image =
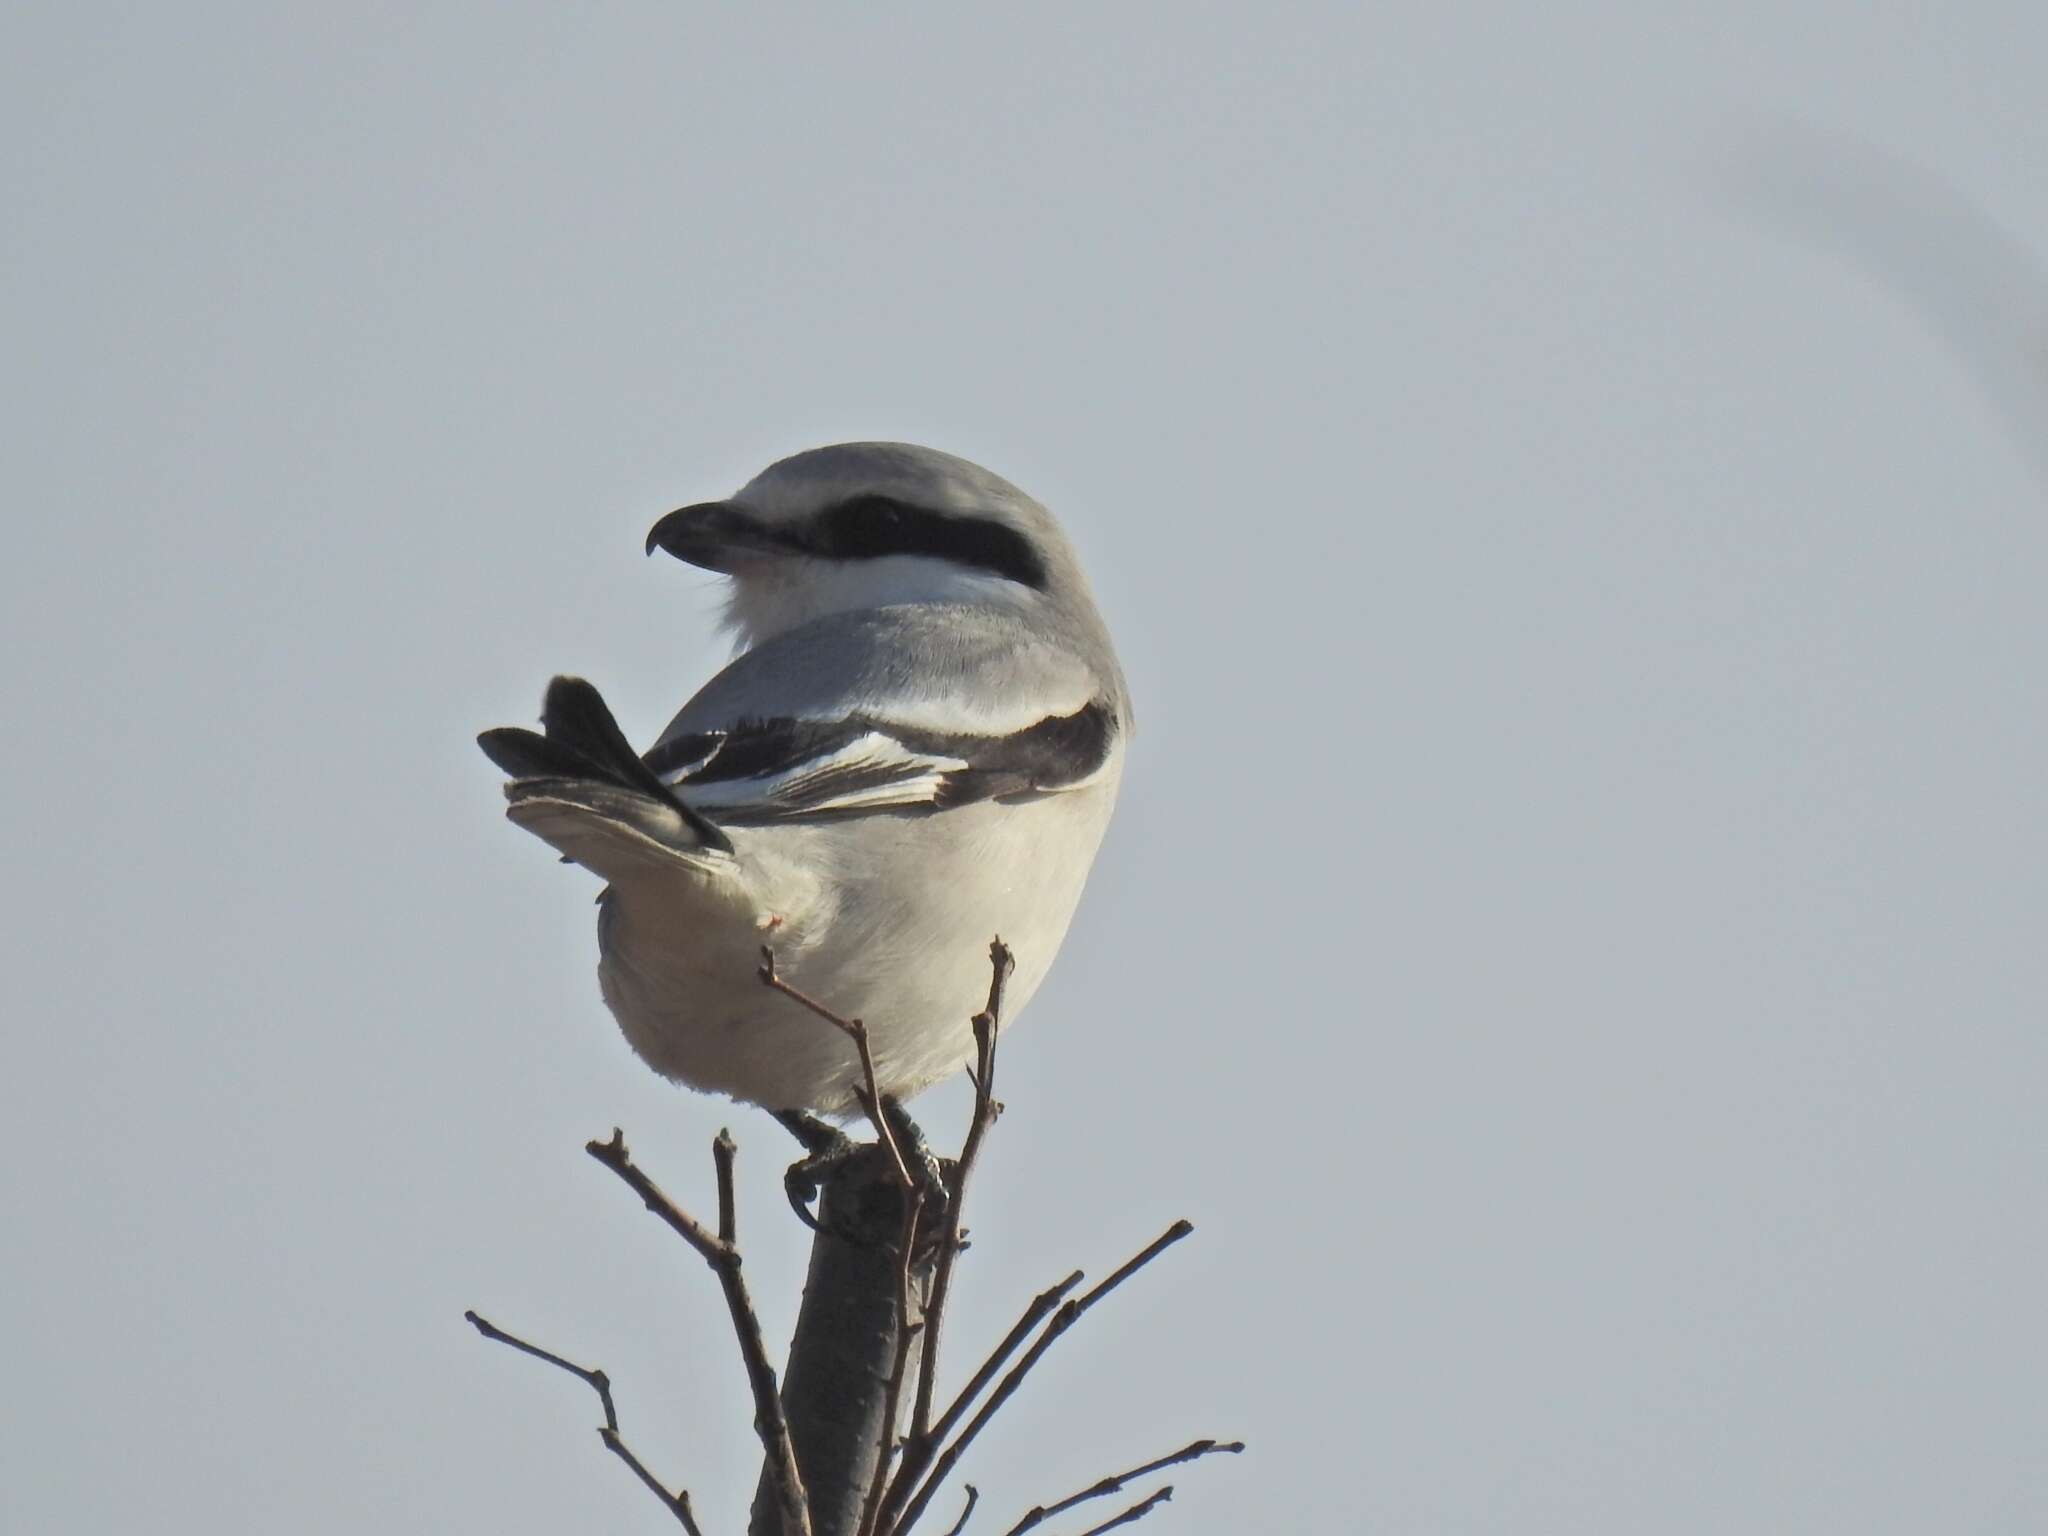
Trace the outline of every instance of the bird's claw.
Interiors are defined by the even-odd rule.
[[[836,1128],[802,1111],[774,1111],[774,1117],[804,1145],[807,1154],[786,1169],[784,1179],[785,1191],[792,1209],[802,1222],[814,1232],[822,1230],[812,1207],[826,1178],[856,1152],[857,1144]]]
[[[807,1154],[787,1168],[784,1177],[785,1192],[794,1214],[815,1233],[828,1230],[819,1219],[823,1207],[816,1204],[824,1184],[851,1158],[871,1148],[803,1110],[774,1111],[774,1117],[804,1145]],[[933,1152],[920,1129],[896,1099],[886,1095],[881,1098],[882,1116],[909,1175],[922,1196],[927,1217],[944,1210],[952,1192],[944,1162]],[[832,1234],[848,1241],[861,1242],[852,1231],[834,1230]]]

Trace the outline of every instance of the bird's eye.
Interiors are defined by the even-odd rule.
[[[891,528],[900,527],[904,520],[904,513],[900,504],[883,497],[869,498],[863,508],[865,519],[877,527]]]

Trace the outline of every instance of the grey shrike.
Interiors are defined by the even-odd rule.
[[[1042,982],[1067,929],[1115,802],[1132,717],[1123,676],[1075,554],[1049,511],[1001,478],[958,457],[902,443],[852,443],[810,450],[774,463],[729,499],[686,507],[657,521],[646,545],[731,578],[726,619],[740,642],[735,659],[693,696],[644,755],[634,752],[590,683],[558,676],[546,692],[542,733],[513,728],[484,732],[479,744],[507,775],[508,818],[606,880],[598,918],[601,991],[635,1051],[664,1076],[776,1110],[852,1114],[860,1068],[847,1038],[757,981],[760,947],[772,946],[781,977],[845,1015],[867,1021],[881,1092],[901,1100],[961,1068],[974,1054],[968,1022],[987,990],[989,939],[999,933],[1017,956],[1005,1010],[1011,1019]]]

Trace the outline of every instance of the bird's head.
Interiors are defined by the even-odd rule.
[[[1074,553],[1050,512],[1002,478],[966,460],[924,447],[891,443],[849,443],[809,450],[774,463],[726,500],[686,506],[661,518],[647,535],[647,547],[732,578],[727,618],[743,644],[754,644],[826,614],[911,602],[1091,605]]]

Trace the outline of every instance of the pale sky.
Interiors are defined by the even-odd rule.
[[[597,997],[591,881],[506,825],[477,729],[532,719],[550,673],[591,676],[642,743],[723,659],[712,579],[640,553],[647,525],[803,446],[865,436],[918,440],[985,462],[1055,508],[1083,550],[1130,675],[1141,725],[1118,819],[1054,976],[1005,1045],[1003,1119],[978,1178],[954,1368],[1072,1265],[1101,1275],[1180,1214],[1197,1234],[1064,1341],[965,1467],[994,1533],[1031,1505],[1205,1434],[1248,1439],[1247,1454],[1186,1469],[1147,1532],[2005,1532],[2048,1527],[2048,942],[2048,617],[2048,120],[2039,109],[2048,12],[2023,4],[1510,5],[719,8],[690,4],[191,5],[16,5],[0,23],[0,419],[10,514],[4,588],[6,921],[0,1526],[11,1532],[665,1531],[673,1523],[599,1446],[588,1392],[471,1334],[465,1306],[613,1373],[629,1438],[719,1532],[739,1531],[756,1461],[741,1378],[711,1278],[580,1150],[616,1124],[675,1194],[703,1206],[718,1127],[741,1141],[743,1236],[771,1338],[787,1337],[805,1247],[777,1183],[793,1144],[761,1114],[667,1086],[636,1062]],[[965,1098],[949,1088],[918,1105],[941,1139],[957,1136]]]

